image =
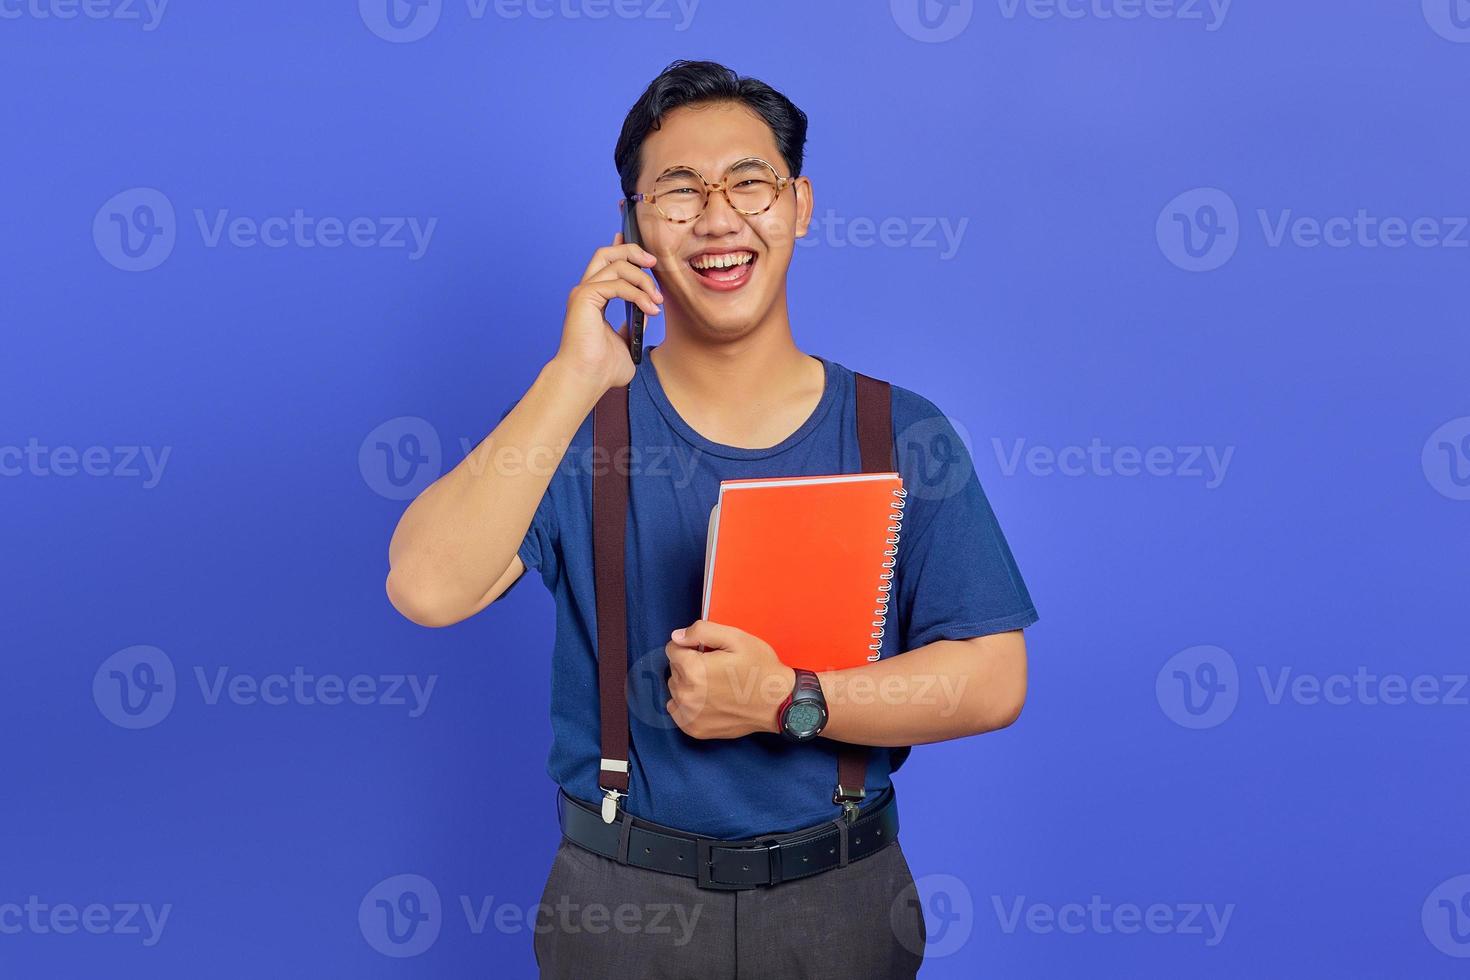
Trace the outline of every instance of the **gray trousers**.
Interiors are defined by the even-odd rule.
[[[618,863],[562,839],[540,900],[547,910],[539,916],[533,949],[543,980],[618,978],[622,980],[826,980],[885,980],[915,977],[922,961],[926,932],[910,869],[897,841],[861,860],[810,877],[740,892],[699,889],[693,880]]]

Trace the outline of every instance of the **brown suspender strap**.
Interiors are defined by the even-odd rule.
[[[891,409],[891,388],[887,382],[854,372],[856,387],[856,416],[862,472],[897,472],[894,457]],[[859,801],[864,798],[867,766],[871,747],[844,743],[839,748],[837,784],[832,802],[843,806],[849,824],[856,819]]]
[[[592,500],[593,516],[594,580],[596,597],[598,677],[600,704],[601,756],[598,785],[604,792],[603,819],[610,824],[615,817],[619,798],[627,794],[629,786],[629,728],[626,686],[628,667],[628,644],[625,559],[630,470],[628,463],[629,430],[628,387],[615,385],[601,397],[594,410],[594,442],[597,452],[594,459]]]
[[[630,471],[628,453],[630,434],[627,386],[612,387],[600,398],[594,410],[593,531],[601,740],[599,786],[604,792],[602,818],[609,823],[615,820],[619,799],[627,795],[629,784],[629,728],[626,689],[628,650],[625,553]],[[889,383],[854,372],[859,446],[863,473],[897,471],[894,455]],[[843,806],[848,822],[856,819],[859,800],[863,800],[870,747],[843,743],[839,751],[838,776],[833,802]]]

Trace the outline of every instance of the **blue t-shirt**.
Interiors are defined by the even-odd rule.
[[[629,389],[631,474],[628,541],[630,790],[623,806],[635,816],[725,840],[793,830],[833,818],[841,811],[830,801],[837,775],[837,743],[821,738],[799,746],[764,731],[737,739],[701,740],[684,735],[667,713],[666,644],[672,631],[700,618],[708,519],[723,479],[861,472],[852,371],[824,357],[825,389],[818,406],[800,427],[776,446],[759,449],[735,448],[705,439],[677,414],[646,351]],[[960,438],[944,414],[924,397],[894,384],[891,389],[895,444],[907,496],[881,654],[884,659],[941,639],[959,639],[1024,628],[1038,616]],[[547,770],[570,795],[598,805],[600,744],[591,492],[593,467],[608,465],[593,453],[593,416],[588,413],[551,480],[518,553],[527,568],[537,569],[557,604],[551,704],[553,739]],[[872,748],[867,773],[868,804],[884,788],[908,749]]]

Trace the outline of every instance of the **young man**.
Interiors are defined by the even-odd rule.
[[[469,617],[501,596],[529,567],[538,569],[557,602],[549,772],[562,788],[558,811],[564,835],[541,899],[550,909],[533,943],[544,977],[910,977],[921,961],[925,929],[900,847],[890,774],[912,745],[963,737],[1008,726],[1021,710],[1027,685],[1023,629],[1036,613],[960,439],[934,404],[898,385],[889,390],[895,458],[908,492],[879,661],[800,679],[761,638],[699,617],[708,515],[723,479],[860,472],[856,375],[842,364],[798,350],[787,316],[786,281],[796,239],[806,234],[814,207],[813,182],[801,172],[807,117],[771,87],[709,62],[675,62],[651,83],[627,117],[614,154],[624,193],[635,210],[644,247],[615,240],[596,251],[569,297],[559,350],[486,440],[409,506],[392,538],[387,592],[395,607],[418,624],[443,627]],[[600,709],[598,595],[610,578],[594,571],[593,470],[620,465],[629,483],[626,580],[627,688],[627,750],[605,744],[622,715]],[[626,336],[605,322],[605,307],[617,299],[666,316],[665,338],[634,365]],[[610,459],[594,454],[594,420],[625,387],[630,454]],[[640,910],[639,925],[591,930],[554,913],[558,904]],[[839,765],[855,756],[867,765],[861,787],[838,787]],[[823,704],[803,721],[789,706]],[[669,911],[662,928],[654,927],[654,907]]]

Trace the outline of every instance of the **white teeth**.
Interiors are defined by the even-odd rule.
[[[698,269],[720,269],[746,264],[755,258],[752,252],[737,252],[714,255],[701,255],[690,261],[692,266]]]

